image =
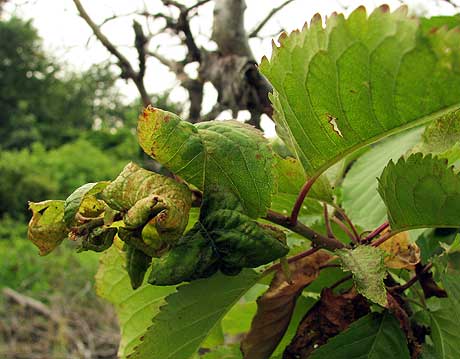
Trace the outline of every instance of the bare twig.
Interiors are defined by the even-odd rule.
[[[147,93],[143,80],[143,75],[141,72],[137,73],[134,69],[131,64],[128,60],[116,47],[102,32],[99,26],[94,22],[85,9],[79,0],[73,0],[74,3],[80,15],[85,21],[92,30],[94,34],[97,38],[108,51],[118,59],[118,64],[122,72],[122,78],[131,79],[135,84],[141,96],[144,105],[148,105],[150,102],[150,98]]]
[[[36,312],[54,321],[59,321],[59,318],[56,317],[50,308],[41,302],[33,298],[23,295],[10,288],[6,287],[2,291],[4,296],[12,300],[20,305],[24,307],[28,307],[32,309]]]
[[[254,29],[249,32],[248,37],[250,38],[257,37],[259,32],[274,15],[281,10],[286,6],[295,0],[287,0],[281,4],[277,7],[273,8],[266,16]]]

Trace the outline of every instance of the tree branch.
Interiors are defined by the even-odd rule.
[[[127,79],[131,79],[135,84],[141,96],[144,105],[150,104],[150,98],[148,95],[143,82],[143,77],[140,77],[138,73],[134,70],[131,64],[128,60],[114,45],[102,32],[98,25],[94,22],[84,8],[80,1],[81,0],[73,0],[74,3],[80,15],[85,21],[92,30],[94,34],[97,38],[108,51],[118,59],[118,64],[121,69],[122,73],[121,77]]]
[[[314,247],[319,247],[327,249],[332,251],[338,249],[346,247],[343,243],[334,238],[329,238],[319,233],[297,221],[294,225],[291,221],[290,218],[279,213],[269,210],[267,214],[264,218],[269,221],[284,227],[308,239],[312,242]]]
[[[249,38],[253,38],[258,36],[258,34],[261,30],[272,17],[286,6],[295,0],[288,0],[283,3],[277,7],[273,8],[267,15],[254,29],[249,32],[248,36]]]

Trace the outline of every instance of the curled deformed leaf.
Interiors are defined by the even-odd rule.
[[[173,285],[178,284],[184,281],[189,281],[200,278],[208,277],[216,272],[219,268],[218,255],[211,242],[202,229],[202,225],[198,222],[172,249],[160,258],[154,258],[152,261],[152,270],[148,282],[154,285]]]
[[[125,243],[126,261],[126,267],[130,278],[130,282],[133,289],[136,289],[142,285],[144,278],[146,272],[150,266],[152,258],[146,254],[142,251],[131,245]]]
[[[181,236],[187,225],[189,212],[191,205],[191,192],[186,186],[164,176],[143,169],[133,163],[129,163],[115,180],[102,191],[102,198],[111,208],[124,213],[123,221],[127,230],[142,231],[142,238],[146,244],[157,250],[161,250],[175,242]]]
[[[72,226],[75,222],[77,213],[80,213],[83,217],[87,217],[91,218],[99,216],[104,210],[104,203],[97,199],[95,195],[101,192],[107,186],[109,182],[98,182],[94,183],[88,183],[75,190],[66,200],[64,206],[64,220],[67,226]]]
[[[211,187],[215,190],[224,191],[236,197],[241,204],[243,212],[253,218],[265,215],[270,205],[274,184],[272,169],[274,161],[273,153],[261,132],[248,125],[233,121],[213,121],[205,122],[195,125],[181,120],[177,115],[150,106],[145,109],[138,122],[138,136],[139,144],[147,154],[155,159],[175,174],[202,191],[208,191]]]
[[[202,211],[201,218],[187,234],[179,240],[177,244],[160,258],[154,258],[152,262],[152,272],[148,282],[157,285],[171,285],[190,280],[207,277],[219,270],[228,275],[236,275],[244,268],[254,268],[286,255],[288,251],[283,232],[273,227],[261,225],[247,216],[236,210],[225,209],[212,211],[207,217],[206,205]]]
[[[92,229],[89,233],[79,237],[82,240],[78,251],[85,251],[89,250],[97,252],[101,252],[106,250],[112,245],[114,238],[117,233],[117,228],[109,227],[105,226],[101,226]]]
[[[46,201],[36,203],[30,202],[29,207],[33,214],[28,226],[28,238],[32,243],[38,247],[40,251],[40,255],[46,255],[55,249],[68,235],[68,229],[63,219],[64,213],[64,201],[56,200],[48,200]]]
[[[361,245],[353,249],[341,249],[336,251],[336,253],[341,259],[343,269],[352,272],[357,291],[370,300],[382,306],[387,306],[387,299],[385,286],[383,281],[386,274],[384,263],[384,253],[381,249],[370,246]]]
[[[291,276],[289,283],[282,270],[277,271],[271,283],[269,288],[262,296],[257,299],[257,312],[252,321],[251,328],[240,345],[245,359],[262,359],[270,357],[270,356],[282,338],[289,324],[298,297],[301,293],[303,289],[316,279],[319,274],[320,266],[328,262],[332,256],[325,251],[320,251],[294,262],[289,265]]]
[[[384,261],[386,267],[396,269],[404,269],[413,270],[415,269],[415,265],[419,263],[421,259],[420,249],[416,243],[410,243],[408,232],[402,232],[393,236],[381,244],[379,248],[385,251],[386,255]]]

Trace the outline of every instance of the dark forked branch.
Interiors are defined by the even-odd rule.
[[[125,79],[131,79],[135,84],[141,96],[143,102],[145,106],[150,104],[150,98],[147,93],[144,83],[144,71],[136,72],[129,61],[103,33],[98,25],[91,18],[79,0],[73,0],[76,7],[80,15],[92,30],[96,37],[109,52],[117,58],[119,66],[122,72],[121,77]],[[136,42],[137,40],[137,33],[136,35]],[[144,55],[144,62],[145,60],[145,53]],[[141,48],[144,49],[145,45]],[[141,54],[139,54],[140,58]]]

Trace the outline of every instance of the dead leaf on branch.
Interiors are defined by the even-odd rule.
[[[261,359],[268,358],[275,349],[279,342],[282,338],[289,324],[298,297],[301,293],[303,289],[316,279],[320,271],[320,266],[331,260],[332,256],[324,251],[319,251],[289,265],[291,273],[291,283],[288,283],[284,273],[279,269],[275,275],[267,292],[257,300],[258,308],[257,312],[252,321],[251,328],[241,343],[241,349],[244,354],[244,359]]]
[[[414,270],[416,265],[419,263],[421,258],[420,249],[416,243],[410,243],[408,232],[402,232],[393,236],[378,247],[385,251],[387,255],[384,259],[384,262],[387,268],[400,269]]]
[[[291,343],[286,349],[283,355],[283,359],[292,359],[307,358],[311,353],[317,347],[326,343],[328,339],[340,333],[348,328],[352,323],[370,312],[369,305],[366,299],[353,288],[349,291],[343,294],[335,295],[329,287],[322,291],[320,300],[311,308],[302,320],[298,328],[295,336]]]
[[[412,313],[409,306],[405,303],[403,298],[399,295],[387,293],[388,308],[394,315],[398,320],[401,328],[404,332],[408,342],[411,355],[411,358],[419,358],[422,350],[421,344],[416,336],[415,336],[411,321],[410,320],[410,316]],[[419,331],[424,329],[420,326],[415,328]]]

